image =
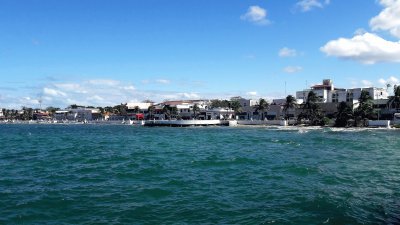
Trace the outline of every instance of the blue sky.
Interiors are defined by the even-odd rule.
[[[400,0],[394,0],[262,0],[258,1],[228,0],[204,0],[200,1],[186,0],[118,0],[114,1],[84,0],[55,1],[51,0],[0,0],[0,108],[19,108],[23,106],[38,107],[41,99],[43,107],[52,106],[64,107],[72,104],[95,105],[103,106],[148,99],[159,101],[175,99],[226,98],[238,95],[249,98],[280,98],[319,82],[325,78],[331,78],[336,86],[346,88],[372,86],[383,87],[388,83],[395,84],[400,82]]]

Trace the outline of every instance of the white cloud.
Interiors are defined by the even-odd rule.
[[[380,37],[375,34],[370,33],[366,33],[361,35],[357,35],[350,39],[342,38],[335,40],[330,41],[324,46],[319,49],[329,56],[335,56],[340,58],[349,59],[355,60],[365,64],[374,64],[378,62],[400,62],[400,42],[394,42],[388,41]]]
[[[303,68],[299,66],[288,66],[283,69],[285,71],[283,72],[289,73],[293,73],[300,72]]]
[[[177,95],[187,99],[193,99],[200,98],[200,96],[196,93],[180,93]]]
[[[43,93],[46,95],[54,96],[56,97],[60,96],[61,97],[65,97],[66,95],[67,94],[61,91],[45,87],[44,89],[43,87]]]
[[[87,82],[90,84],[94,85],[109,86],[116,86],[120,84],[120,81],[115,80],[103,79],[96,79],[94,80],[88,80]]]
[[[390,86],[398,85],[400,83],[398,78],[394,77],[395,76],[390,76],[390,77],[386,79],[382,78],[381,77],[378,81],[382,86],[386,86],[388,84],[392,85]]]
[[[249,91],[251,92],[247,92],[246,95],[249,96],[257,96],[257,92],[255,91]]]
[[[169,84],[170,82],[170,80],[162,79],[158,79],[154,82],[156,82],[160,84]]]
[[[130,86],[126,86],[122,87],[122,89],[127,90],[133,90],[131,91],[135,90],[135,87],[132,85],[128,85]]]
[[[370,26],[373,31],[389,31],[391,35],[395,37],[400,38],[400,1],[398,0],[379,0],[380,4],[384,7],[383,11],[380,12],[380,14],[374,17],[370,20]]]
[[[400,63],[400,41],[392,41],[386,40],[375,33],[368,32],[362,29],[358,29],[353,38],[340,38],[336,40],[332,40],[319,49],[329,56],[335,56],[339,58],[354,60],[366,64],[374,64],[380,62],[385,62]],[[380,4],[385,8],[379,14],[371,19],[369,24],[372,31],[388,31],[395,37],[400,38],[400,0],[379,0]]]
[[[297,55],[297,51],[295,49],[291,49],[287,47],[285,47],[281,49],[280,50],[278,54],[281,57],[293,57]]]
[[[256,6],[250,6],[245,14],[240,17],[243,20],[247,21],[260,25],[266,25],[270,23],[270,21],[266,18],[267,16],[267,11],[264,9],[260,7],[255,5]]]
[[[297,1],[296,6],[298,9],[299,7],[301,11],[306,12],[311,10],[315,8],[322,8],[327,5],[330,4],[330,0],[320,1],[322,0],[302,0],[298,2]]]
[[[373,87],[374,86],[372,82],[367,80],[361,80],[361,85],[362,83],[363,87]]]

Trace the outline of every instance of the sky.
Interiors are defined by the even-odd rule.
[[[0,108],[43,107],[53,106],[62,108],[72,104],[98,106],[111,106],[127,102],[140,102],[144,100],[160,101],[180,99],[228,99],[234,96],[256,99],[263,98],[270,100],[284,97],[330,78],[336,87],[344,88],[363,87],[384,87],[400,83],[400,0],[200,0],[58,0],[0,0]]]

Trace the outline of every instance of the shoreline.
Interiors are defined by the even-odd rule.
[[[234,126],[228,126],[224,125],[224,127],[249,128],[267,128],[279,130],[321,130],[325,129],[344,130],[395,130],[400,128],[395,126],[394,124],[389,127],[345,127],[323,126],[310,126],[302,124],[300,125],[288,125],[284,126],[273,124],[267,124],[263,123],[259,124],[240,124],[240,123]],[[66,122],[38,121],[11,121],[13,122],[5,121],[0,121],[0,125],[109,125],[126,126],[143,127],[138,120],[133,123],[118,121],[92,121],[82,122],[70,121]],[[221,125],[206,125],[201,127],[221,127]],[[182,127],[180,126],[157,126],[160,127]],[[198,126],[182,126],[185,127],[200,127]],[[150,127],[156,127],[154,126],[147,126]]]

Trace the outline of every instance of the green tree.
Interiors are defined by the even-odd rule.
[[[99,108],[100,113],[103,114],[105,113],[105,108],[101,107],[97,107],[98,110]]]
[[[139,106],[135,106],[133,110],[134,113],[139,113],[140,111],[140,110]]]
[[[23,106],[22,109],[22,114],[19,115],[19,119],[24,120],[28,120],[32,119],[32,116],[30,115],[33,115],[33,110],[34,109]]]
[[[283,110],[285,114],[285,118],[287,121],[288,117],[288,110],[291,109],[296,108],[297,106],[297,101],[295,97],[291,95],[288,95],[286,98],[285,104],[284,105]]]
[[[104,112],[107,113],[113,113],[114,111],[113,107],[109,106],[105,106],[107,107],[104,107]]]
[[[170,106],[168,105],[164,105],[162,109],[162,111],[165,117],[165,119],[171,119],[170,112]]]
[[[197,105],[199,104],[194,104],[192,110],[193,110],[194,118],[197,119],[197,114],[200,110],[199,106]]]
[[[46,110],[49,114],[50,116],[54,115],[57,110],[60,110],[60,108],[50,106],[46,108]]]
[[[150,105],[148,108],[148,111],[150,119],[154,119],[155,107],[154,105]]]
[[[324,125],[323,115],[320,107],[317,103],[321,102],[321,98],[316,95],[315,92],[311,91],[308,94],[307,99],[303,107],[304,112],[299,115],[299,119],[304,118],[309,119],[310,125]]]
[[[366,120],[372,117],[374,113],[373,106],[372,98],[367,90],[362,90],[361,93],[360,97],[358,100],[358,106],[355,111],[354,114],[355,122],[355,126],[360,126],[358,125],[365,126],[366,124]]]
[[[230,107],[233,111],[234,109],[235,114],[238,114],[242,112],[242,107],[240,103],[238,102],[240,101],[234,100],[232,101],[230,101]]]
[[[211,108],[229,108],[230,104],[231,103],[227,100],[222,100],[214,99],[216,100],[211,100]]]
[[[122,103],[119,105],[117,105],[113,107],[113,113],[114,113],[121,116],[126,116],[127,114],[127,108],[128,110],[127,104],[122,104]]]
[[[265,99],[261,98],[260,97],[258,104],[255,105],[254,108],[256,112],[261,113],[261,118],[259,119],[264,120],[265,112],[269,108],[269,104]]]
[[[72,109],[77,109],[79,106],[77,104],[73,104],[68,107]]]
[[[396,110],[400,109],[400,86],[394,85],[394,95],[389,97],[389,99],[387,103],[388,108],[391,109],[396,109]]]
[[[175,106],[171,107],[171,109],[170,113],[171,111],[171,115],[174,119],[175,118],[179,117],[179,113],[177,108],[178,107]]]
[[[344,127],[348,126],[348,123],[350,119],[353,119],[353,112],[352,107],[351,107],[345,102],[340,102],[337,108],[338,111],[336,115],[336,118],[334,126],[337,127]]]

